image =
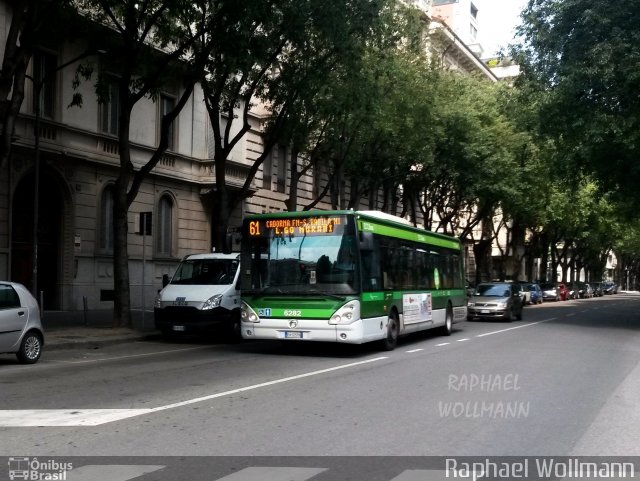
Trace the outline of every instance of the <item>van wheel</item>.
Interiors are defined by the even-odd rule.
[[[397,345],[398,338],[399,334],[399,323],[396,312],[392,311],[389,315],[387,322],[387,333],[385,338],[381,342],[381,349],[386,351],[390,351],[394,350]]]
[[[234,343],[242,341],[241,328],[241,318],[239,310],[237,313],[232,314],[231,321],[226,327],[225,337],[228,342]]]

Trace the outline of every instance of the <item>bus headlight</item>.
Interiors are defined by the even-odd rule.
[[[223,296],[220,294],[213,296],[203,303],[202,310],[207,310],[219,307],[221,303]]]
[[[328,324],[335,325],[341,324],[343,325],[352,323],[360,319],[360,305],[358,301],[354,300],[349,302],[336,311],[331,317]]]
[[[260,319],[256,312],[247,304],[243,300],[241,307],[241,321],[244,322],[259,323]]]

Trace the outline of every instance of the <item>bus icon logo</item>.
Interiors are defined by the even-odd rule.
[[[13,481],[17,479],[29,479],[29,467],[30,461],[28,457],[9,457],[8,461],[9,473],[9,479]]]

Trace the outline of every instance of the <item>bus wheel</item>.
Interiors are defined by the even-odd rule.
[[[381,345],[383,350],[388,351],[395,349],[398,340],[399,332],[399,322],[397,318],[397,314],[395,312],[391,312],[388,318],[387,325],[387,334],[385,338],[381,341]]]
[[[452,313],[451,306],[448,306],[446,310],[445,324],[441,327],[440,331],[442,335],[448,336],[451,335],[452,331]]]

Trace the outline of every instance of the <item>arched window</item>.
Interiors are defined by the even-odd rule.
[[[157,251],[159,255],[172,256],[173,220],[173,199],[168,195],[163,195],[159,201],[158,210],[158,236]]]
[[[111,252],[113,251],[114,243],[113,216],[114,194],[114,189],[113,185],[107,185],[104,189],[101,197],[100,216],[100,246],[101,250]]]

